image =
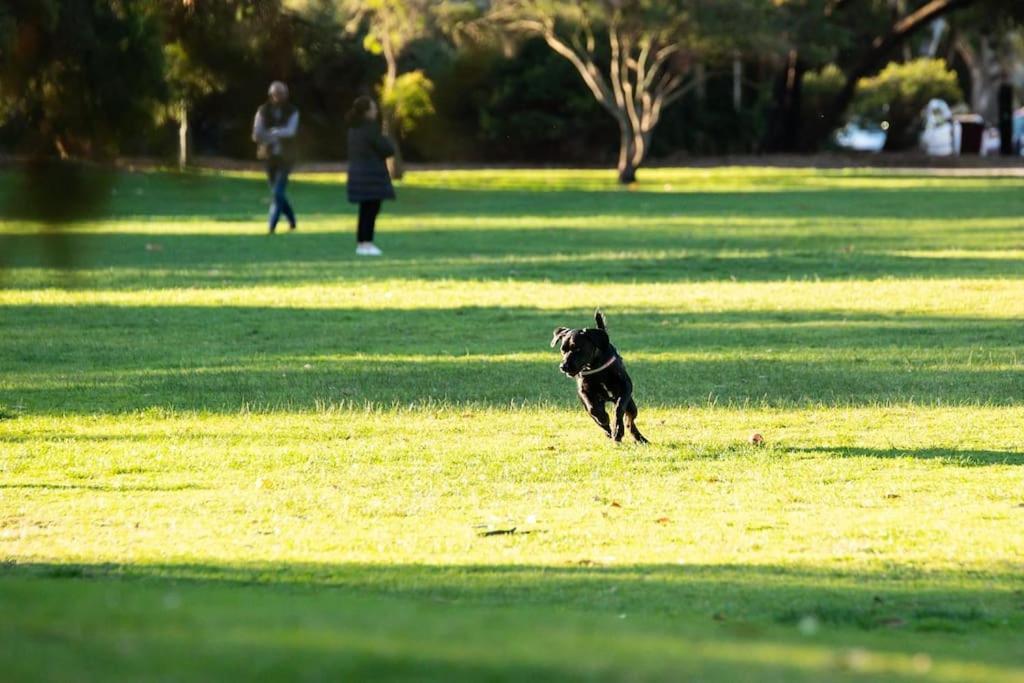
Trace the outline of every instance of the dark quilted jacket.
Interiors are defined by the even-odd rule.
[[[356,203],[364,201],[394,199],[395,195],[392,183],[385,162],[387,158],[393,156],[395,152],[394,147],[390,140],[379,132],[378,126],[371,121],[348,129],[348,145],[349,159],[347,185],[348,201]]]

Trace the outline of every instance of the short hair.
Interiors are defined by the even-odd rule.
[[[288,97],[288,87],[284,82],[275,80],[270,85],[268,89],[268,95],[272,95],[276,92]]]

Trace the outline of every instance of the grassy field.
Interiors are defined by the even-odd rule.
[[[1024,231],[1024,178],[966,178],[859,171],[647,170],[634,190],[620,189],[606,171],[419,172],[411,175],[379,221],[382,260],[358,260],[341,176],[298,176],[291,192],[301,220],[296,234],[264,235],[265,183],[255,174],[125,173],[116,181],[107,219],[74,225],[66,237],[76,258],[73,271],[55,270],[33,225],[6,220],[0,235],[0,680],[422,679],[795,681],[850,680],[1024,681]],[[600,305],[634,378],[647,447],[610,444],[582,412],[548,342],[553,327],[586,325]],[[0,195],[18,192],[10,173],[0,176]],[[764,433],[765,447],[747,445],[752,431]]]

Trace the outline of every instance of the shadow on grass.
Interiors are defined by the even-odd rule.
[[[277,236],[216,234],[72,233],[64,236],[76,258],[75,269],[64,276],[84,272],[78,286],[111,289],[244,286],[366,281],[376,279],[414,279],[579,282],[662,282],[732,280],[744,282],[902,278],[991,278],[1024,277],[1024,259],[1012,257],[899,253],[925,247],[919,235],[863,237],[862,231],[771,235],[768,228],[754,232],[651,228],[607,228],[553,228],[523,232],[468,227],[382,234],[387,253],[383,260],[354,260],[351,235],[340,232],[295,233]],[[1,264],[9,271],[5,287],[21,289],[55,285],[74,286],[76,281],[55,283],[47,272],[27,276],[18,270],[53,267],[40,257],[41,239],[35,235],[0,235]],[[958,246],[955,239],[931,237],[928,246],[935,249],[937,242]],[[1003,239],[993,238],[975,248],[996,248]]]
[[[172,677],[177,680],[270,679],[593,680],[817,681],[881,671],[887,681],[920,680],[910,665],[913,656],[953,668],[946,680],[993,673],[1012,679],[1021,662],[1011,643],[1023,623],[1011,588],[1019,577],[994,573],[983,580],[952,573],[878,574],[777,567],[644,565],[620,567],[382,565],[290,563],[234,566],[208,564],[108,565],[8,563],[0,566],[0,596],[7,611],[0,632],[8,646],[0,654],[10,680],[45,677],[105,680]],[[480,539],[479,543],[508,543],[517,539]]]
[[[642,183],[630,192],[611,183],[600,186],[581,178],[553,183],[541,172],[533,183],[508,185],[494,180],[448,179],[441,175],[425,176],[399,187],[399,201],[388,205],[387,211],[420,213],[432,211],[454,216],[499,216],[511,214],[577,216],[624,212],[676,216],[679,212],[790,217],[816,213],[835,217],[868,218],[913,216],[920,218],[974,218],[1007,214],[1004,200],[1020,208],[1021,179],[938,179],[927,176],[901,176],[893,187],[872,186],[863,182],[845,183],[841,178],[830,184],[808,185],[805,179],[791,174],[738,190],[708,191],[706,182],[676,183],[667,191],[663,182]],[[172,173],[131,173],[120,176],[111,205],[111,218],[144,217],[259,220],[269,190],[261,176],[183,175]],[[346,199],[343,178],[313,180],[296,177],[288,190],[300,215],[355,213]],[[885,175],[863,178],[892,182],[894,177]]]
[[[209,286],[337,281],[365,278],[417,278],[632,282],[731,279],[746,281],[896,277],[1021,277],[1024,273],[1022,259],[912,255],[897,252],[933,249],[991,249],[1019,247],[1015,228],[958,225],[957,219],[1012,218],[1024,213],[1021,185],[969,182],[888,188],[837,187],[759,192],[644,192],[559,190],[542,192],[514,189],[455,189],[448,187],[403,187],[402,200],[387,207],[380,230],[388,258],[370,263],[352,261],[353,234],[346,228],[336,232],[300,232],[271,239],[263,235],[265,183],[259,178],[154,173],[122,176],[110,220],[251,221],[252,234],[181,234],[173,231],[100,233],[78,232],[64,236],[78,268],[115,269],[102,275],[103,288]],[[353,225],[354,218],[340,182],[297,182],[293,195],[302,215]],[[0,233],[0,265],[9,270],[49,267],[39,235]],[[387,222],[390,217],[440,219],[440,227],[391,232]],[[902,229],[897,224],[873,225],[872,219],[943,219],[937,225]],[[34,287],[54,284],[17,275],[5,286]],[[543,226],[544,219],[587,219],[580,227]],[[506,220],[506,229],[475,223],[479,219]],[[533,228],[517,231],[515,223],[528,221]],[[689,217],[689,225],[670,224]]]
[[[31,674],[90,671],[96,679],[171,672],[177,680],[227,677],[467,680],[610,680],[817,681],[874,673],[888,681],[919,680],[922,656],[930,667],[951,667],[949,680],[1000,677],[1013,681],[1022,664],[1014,645],[1024,620],[1018,605],[1020,577],[1008,568],[976,577],[959,572],[843,571],[796,567],[729,565],[647,565],[619,566],[319,564],[289,563],[232,565],[200,564],[96,565],[84,564],[9,563],[0,567],[0,594],[9,610],[0,632],[18,654],[5,670],[31,665]],[[513,536],[477,540],[498,547],[529,542]]]
[[[256,585],[316,590],[328,588],[452,603],[488,605],[552,605],[588,611],[669,616],[699,616],[724,621],[794,624],[801,616],[812,615],[823,623],[865,629],[892,628],[892,619],[901,619],[900,629],[963,631],[969,628],[1005,628],[1004,618],[1024,623],[1018,603],[1024,580],[1012,567],[996,568],[982,577],[955,571],[927,571],[894,567],[885,571],[763,565],[636,565],[606,566],[581,557],[576,566],[495,564],[480,565],[281,563],[211,564],[65,564],[22,562],[0,564],[0,578],[117,579],[234,585]],[[474,542],[499,546],[528,545],[528,537],[520,536],[479,538]]]
[[[1008,465],[1024,465],[1024,451],[1005,451],[977,449],[925,448],[904,449],[900,448],[873,448],[853,446],[816,446],[814,447],[787,447],[786,451],[813,453],[823,453],[838,457],[896,458],[929,459],[940,460],[963,466]]]
[[[484,308],[362,310],[192,306],[25,306],[5,308],[6,332],[0,340],[0,353],[8,363],[0,400],[20,413],[126,411],[160,407],[177,410],[304,409],[326,406],[572,404],[575,389],[557,371],[558,355],[547,346],[552,328],[588,322],[591,311]],[[1024,395],[1024,369],[1016,361],[1020,323],[1014,320],[929,317],[899,317],[807,311],[712,313],[612,313],[613,338],[632,372],[641,406],[764,405],[768,406],[853,405],[886,403],[1018,405]]]

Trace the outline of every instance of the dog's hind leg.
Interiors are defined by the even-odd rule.
[[[635,441],[642,444],[646,444],[650,442],[640,432],[635,423],[638,412],[637,405],[631,397],[624,413],[625,423]]]

